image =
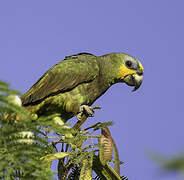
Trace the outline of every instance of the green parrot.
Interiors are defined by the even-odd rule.
[[[66,56],[64,60],[61,61],[46,72],[25,94],[21,97],[22,105],[28,109],[32,114],[37,114],[38,117],[50,115],[58,113],[60,114],[60,118],[65,122],[69,119],[77,115],[78,119],[80,120],[82,114],[85,113],[89,116],[93,116],[94,114],[93,110],[90,106],[114,84],[119,82],[125,83],[130,86],[134,86],[133,91],[137,90],[140,86],[142,82],[143,78],[143,67],[140,62],[131,56],[123,53],[114,53],[108,54],[101,56],[96,56],[92,54],[88,53],[80,53],[75,55],[70,56]]]

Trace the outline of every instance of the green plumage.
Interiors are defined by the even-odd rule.
[[[85,53],[75,55],[66,57],[66,58],[54,66],[45,73],[30,89],[21,99],[24,106],[32,112],[30,113],[35,113],[39,116],[43,116],[50,115],[55,113],[59,113],[64,121],[66,121],[70,118],[77,114],[81,105],[92,105],[94,101],[104,93],[110,86],[116,82],[121,81],[116,78],[116,74],[118,73],[118,69],[124,62],[124,57],[131,57],[121,53],[115,53],[103,56],[95,56],[91,54]]]

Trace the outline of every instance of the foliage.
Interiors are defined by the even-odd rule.
[[[58,162],[58,170],[57,174],[59,180],[69,179],[74,180],[92,179],[93,176],[97,176],[93,179],[119,180],[122,179],[127,180],[127,178],[123,176],[120,177],[119,170],[120,163],[116,145],[107,126],[112,125],[112,122],[98,123],[81,130],[81,125],[88,119],[84,114],[82,117],[82,121],[78,122],[73,125],[62,122],[57,114],[50,116],[37,118],[35,115],[30,115],[26,108],[21,106],[21,102],[17,95],[20,95],[20,93],[9,88],[7,84],[3,82],[0,82],[0,146],[0,179],[52,179],[53,172],[51,172],[51,163],[57,160]],[[101,135],[94,135],[98,129],[102,129]],[[109,161],[114,162],[115,169],[109,165]],[[114,151],[114,160],[111,161],[113,149]],[[100,109],[96,105],[93,109]],[[107,137],[105,132],[109,132]]]
[[[164,168],[168,170],[174,171],[178,171],[184,173],[184,156],[182,155],[180,156],[178,156],[174,158],[165,160],[164,164]]]
[[[184,172],[184,155],[182,154],[178,155],[174,157],[170,157],[170,158],[155,154],[154,155],[153,153],[152,158],[155,160],[161,165],[162,169],[166,170],[167,171],[172,171],[179,172],[183,174]]]
[[[17,97],[18,92],[10,89],[6,83],[0,81],[0,179],[43,179],[52,179],[52,174],[48,165],[44,163],[40,158],[44,155],[53,151],[53,148],[49,145],[46,137],[40,136],[41,132],[37,128],[38,124],[32,121],[32,119],[28,112],[15,101]]]

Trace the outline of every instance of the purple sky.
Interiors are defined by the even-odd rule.
[[[83,0],[57,0],[53,1],[47,0],[32,0],[28,1],[22,0],[11,1],[0,1],[0,79],[9,82],[13,88],[25,92],[34,84],[43,73],[67,55],[83,52],[88,52],[98,55],[114,52],[124,52],[136,57],[141,61],[145,69],[144,81],[140,89],[136,92],[132,93],[130,88],[123,84],[114,85],[105,95],[95,102],[95,105],[99,105],[104,108],[100,111],[96,112],[95,118],[90,119],[94,123],[101,121],[107,121],[112,120],[116,123],[111,128],[111,132],[118,146],[121,160],[125,162],[121,167],[121,174],[128,176],[130,180],[182,180],[181,176],[174,174],[164,175],[159,171],[159,167],[150,159],[149,154],[152,151],[167,155],[171,157],[183,151],[184,145],[183,141],[184,137],[183,129],[184,125],[183,94],[184,90],[183,75],[183,71],[184,63],[183,59],[184,35],[184,10],[183,12],[184,2],[181,0],[138,0],[95,0],[91,1]]]

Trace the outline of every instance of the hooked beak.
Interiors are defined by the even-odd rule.
[[[137,90],[141,85],[143,80],[143,74],[142,73],[140,74],[136,73],[136,74],[129,75],[124,78],[124,82],[128,85],[130,86],[134,86],[134,89],[131,91],[133,92]]]

